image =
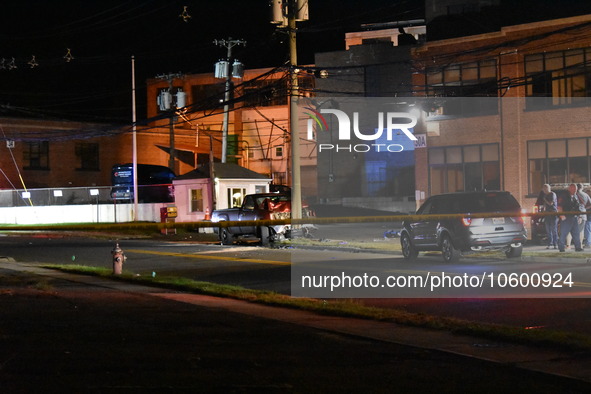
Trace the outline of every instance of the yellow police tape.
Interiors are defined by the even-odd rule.
[[[187,222],[164,222],[160,223],[146,222],[102,223],[58,224],[32,225],[0,225],[0,231],[102,231],[115,230],[119,231],[130,230],[180,229],[217,228],[239,226],[263,226],[321,224],[354,223],[367,223],[430,220],[438,220],[458,218],[524,217],[530,217],[539,218],[547,216],[578,215],[585,214],[580,212],[552,212],[530,213],[507,212],[501,213],[453,214],[399,215],[353,217],[340,217],[322,218],[312,217],[300,219],[265,220],[227,221],[213,222],[209,221]]]

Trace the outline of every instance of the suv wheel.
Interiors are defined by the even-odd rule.
[[[517,258],[521,257],[522,253],[523,247],[521,244],[520,246],[516,247],[511,246],[508,250],[505,251],[506,256],[509,258]]]
[[[460,251],[454,247],[453,243],[448,235],[444,235],[441,244],[441,249],[443,258],[446,263],[453,263],[457,262],[460,256]]]
[[[402,235],[401,240],[401,246],[403,257],[408,260],[413,259],[414,259],[418,256],[418,252],[412,244],[409,235],[405,233],[405,234]]]

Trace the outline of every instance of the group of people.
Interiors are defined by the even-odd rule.
[[[570,244],[571,237],[576,251],[583,251],[583,247],[591,247],[591,213],[591,197],[583,191],[583,185],[571,183],[568,188],[569,196],[559,203],[556,193],[551,190],[551,186],[548,184],[543,185],[540,195],[543,205],[543,211],[548,212],[579,212],[582,214],[574,214],[554,216],[545,216],[545,225],[548,238],[548,242],[547,249],[554,248],[558,248],[560,252],[564,252]],[[558,223],[560,220],[560,231],[558,231]]]

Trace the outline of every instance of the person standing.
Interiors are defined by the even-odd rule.
[[[574,245],[577,252],[583,251],[581,246],[579,220],[579,215],[570,214],[560,216],[561,221],[560,226],[560,234],[558,242],[559,251],[564,253],[566,239],[568,234],[571,234]],[[579,198],[577,194],[577,184],[571,183],[568,188],[569,195],[562,204],[561,209],[562,212],[579,212],[584,211],[584,206],[579,202]]]
[[[581,242],[585,241],[584,242],[584,247],[591,247],[591,224],[589,221],[589,216],[591,213],[591,198],[583,189],[583,185],[579,183],[577,186],[577,193],[580,203],[583,204],[586,212],[590,212],[585,215],[581,215],[580,218],[579,223],[581,231]]]
[[[548,238],[548,241],[546,249],[550,249],[552,246],[555,250],[557,248],[558,240],[558,235],[557,226],[558,216],[546,216],[544,217],[546,233]],[[557,198],[556,194],[551,191],[551,186],[548,184],[544,184],[542,188],[542,192],[543,212],[558,212]]]

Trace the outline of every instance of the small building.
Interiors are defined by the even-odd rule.
[[[214,163],[212,168],[207,164],[174,179],[173,184],[175,188],[175,198],[178,215],[176,221],[186,222],[206,220],[214,209],[223,209],[241,205],[245,194],[262,193],[268,192],[272,179],[233,163]]]

